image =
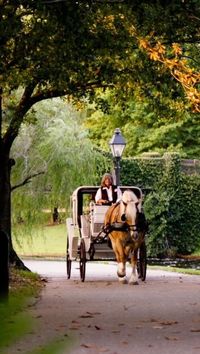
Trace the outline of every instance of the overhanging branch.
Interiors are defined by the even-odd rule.
[[[72,88],[68,90],[48,90],[48,89],[41,91],[36,92],[30,99],[31,106],[32,106],[36,103],[46,99],[54,98],[59,97],[66,96],[70,94],[74,91],[73,88]],[[108,84],[108,83],[105,84],[100,81],[96,81],[85,84],[77,85],[76,86],[76,91],[88,91],[97,88],[105,88],[113,86],[112,84]]]
[[[11,186],[11,191],[12,191],[29,183],[33,180],[31,179],[34,178],[45,173],[46,172],[42,171],[37,173],[36,173],[32,175],[28,176],[20,183],[12,187]]]

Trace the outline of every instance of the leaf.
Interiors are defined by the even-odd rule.
[[[101,330],[101,328],[99,326],[95,325],[96,330]]]
[[[158,329],[163,329],[163,326],[154,326],[151,328]]]
[[[93,318],[94,316],[89,314],[85,314],[85,315],[78,316],[81,318]]]
[[[160,322],[160,324],[166,326],[173,325],[178,323],[178,321],[162,321],[164,322]]]
[[[79,346],[86,348],[94,348],[94,344],[85,344],[83,343]]]

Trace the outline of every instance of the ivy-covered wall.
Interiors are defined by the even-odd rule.
[[[189,254],[200,247],[200,176],[196,174],[192,175],[187,175],[182,171],[180,157],[176,154],[170,154],[166,153],[163,158],[145,159],[125,159],[121,161],[121,185],[136,185],[141,187],[144,192],[144,211],[149,224],[149,231],[147,239],[148,256],[174,256],[178,254]]]

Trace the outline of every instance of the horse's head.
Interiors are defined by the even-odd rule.
[[[120,202],[121,221],[125,222],[129,225],[136,225],[136,220],[138,208],[139,199],[137,197],[131,190],[127,190],[123,193],[121,203]]]

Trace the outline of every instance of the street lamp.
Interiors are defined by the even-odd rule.
[[[116,128],[112,137],[109,143],[113,158],[115,171],[116,185],[119,186],[120,184],[120,161],[123,151],[125,147],[126,143],[123,137],[119,128]]]

